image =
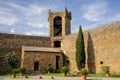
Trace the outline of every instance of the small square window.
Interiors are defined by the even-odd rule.
[[[61,47],[61,41],[55,41],[54,43],[54,47]]]
[[[103,64],[103,61],[100,61],[100,64]]]

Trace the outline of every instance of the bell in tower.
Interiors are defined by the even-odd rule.
[[[71,34],[71,27],[69,26],[71,26],[70,22],[71,18],[71,12],[68,12],[67,8],[65,8],[63,12],[51,12],[51,10],[49,10],[48,15],[49,30],[49,36],[51,37],[55,37],[59,36],[60,37]]]
[[[60,16],[56,16],[54,19],[54,36],[62,36],[62,18]]]

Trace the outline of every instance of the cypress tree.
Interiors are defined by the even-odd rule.
[[[86,59],[84,45],[84,39],[82,30],[81,26],[79,26],[79,30],[77,39],[76,40],[76,61],[78,70],[82,69],[80,68],[85,68],[85,61]]]

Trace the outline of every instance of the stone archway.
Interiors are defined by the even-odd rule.
[[[56,16],[54,19],[54,36],[62,36],[62,18],[60,16]]]

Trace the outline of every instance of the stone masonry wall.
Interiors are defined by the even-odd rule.
[[[63,65],[63,54],[62,54],[59,52],[55,53],[57,52],[48,52],[34,51],[24,51],[24,57],[22,58],[23,62],[22,66],[24,66],[27,70],[27,71],[31,72],[35,72],[34,69],[34,62],[39,62],[39,68],[38,73],[45,73],[45,70],[48,65],[51,64],[52,67],[55,71],[56,69],[56,56],[57,56],[61,57],[59,59],[59,70]]]
[[[61,45],[61,49],[62,49],[67,58],[67,60],[71,61],[70,62],[70,67],[69,65],[70,69],[70,70],[75,71],[77,70],[75,60],[75,55],[76,47],[75,49],[76,39],[77,38],[76,34],[71,34],[73,35],[69,35],[63,38]]]
[[[100,73],[101,71],[101,66],[110,66],[110,69],[111,73],[120,73],[120,63],[119,65],[120,59],[120,44],[119,46],[120,42],[120,22],[114,22],[116,23],[109,24],[102,27],[96,28],[86,31],[84,31],[84,35],[85,49],[87,59],[86,60],[87,65],[86,63],[86,65],[89,71],[92,72]],[[65,37],[64,38],[62,42],[62,49],[64,52],[68,57],[70,61],[70,69],[74,71],[78,70],[77,69],[76,67],[75,56],[75,50],[76,52],[75,46],[76,42],[77,34],[73,34]]]
[[[13,34],[8,34],[0,33],[0,70],[1,68],[0,73],[8,72],[6,71],[5,70],[5,69],[3,65],[3,61],[4,55],[8,53],[8,52],[12,52],[13,50],[18,56],[20,60],[21,54],[21,50],[22,46],[30,46],[45,47],[50,47],[51,45],[51,43],[49,42],[51,42],[49,37],[45,37],[33,36],[17,35]]]
[[[120,66],[119,61],[120,63],[120,29],[120,22],[114,22],[116,23],[109,24],[102,27],[95,28],[90,30],[84,31],[84,40],[85,44],[86,60],[86,66],[90,72],[97,72],[97,73],[101,72],[101,66],[106,66],[104,65],[110,66],[110,69],[111,73],[120,73]],[[0,70],[1,68],[0,73],[6,72],[5,71],[3,64],[3,59],[4,55],[11,51],[15,51],[16,55],[17,53],[20,59],[21,54],[21,50],[22,46],[28,46],[47,47],[51,47],[51,42],[50,37],[46,37],[30,36],[17,35],[11,34],[6,34],[0,33]],[[70,62],[70,70],[75,71],[77,71],[75,59],[75,53],[76,49],[75,49],[77,34],[73,34],[63,37],[63,38],[61,42],[61,48],[66,55],[68,59]]]

